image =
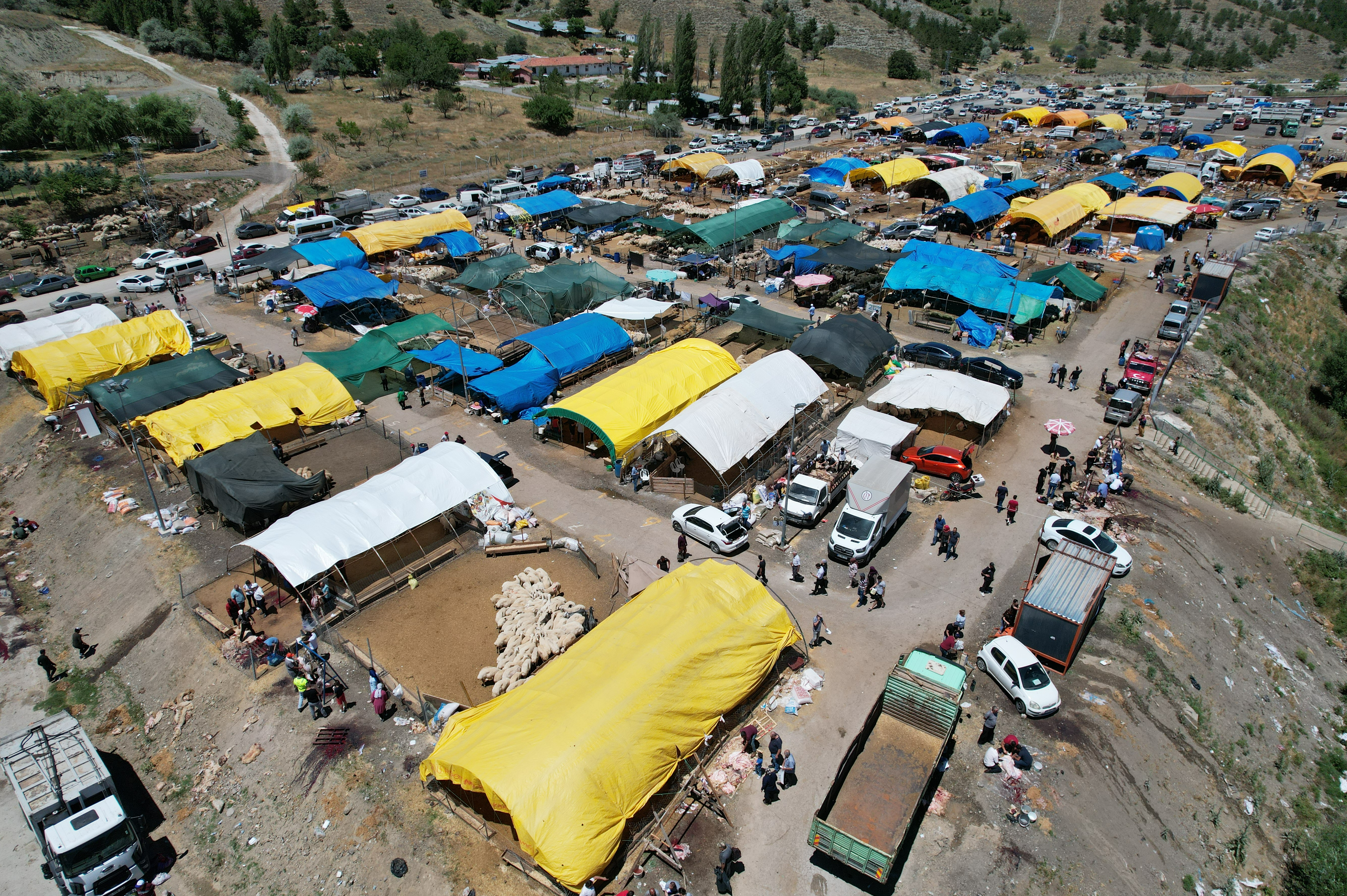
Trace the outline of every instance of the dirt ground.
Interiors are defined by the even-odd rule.
[[[566,598],[591,607],[600,620],[610,613],[614,578],[605,558],[594,557],[602,576],[597,579],[576,555],[562,550],[516,556],[491,557],[476,549],[420,578],[416,590],[402,590],[369,606],[337,627],[342,635],[364,650],[367,639],[376,659],[408,690],[474,706],[490,698],[490,687],[476,680],[480,669],[495,664],[497,651],[493,645],[498,635],[492,595],[500,593],[501,584],[528,567],[545,569],[554,581],[562,583]]]

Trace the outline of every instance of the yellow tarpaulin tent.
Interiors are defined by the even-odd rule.
[[[1042,117],[1037,124],[1038,126],[1049,127],[1061,125],[1070,126],[1078,126],[1090,118],[1086,111],[1078,109],[1064,109],[1059,112],[1053,113]]]
[[[1007,216],[1010,220],[1027,219],[1038,223],[1049,237],[1054,237],[1087,217],[1089,213],[1076,197],[1062,190],[1058,190],[1023,207],[1012,211]]]
[[[892,132],[893,130],[911,127],[913,123],[905,117],[899,116],[879,118],[873,120],[866,125],[866,129],[873,129],[882,130],[886,133]]]
[[[1122,116],[1111,113],[1107,113],[1086,120],[1077,126],[1081,130],[1094,130],[1102,128],[1107,128],[1119,132],[1127,130],[1127,122]]]
[[[1195,154],[1199,156],[1221,152],[1225,153],[1235,158],[1241,158],[1248,152],[1247,147],[1232,141],[1220,141],[1197,150]]]
[[[255,432],[296,423],[307,426],[321,426],[356,412],[355,403],[337,378],[323,366],[315,363],[304,363],[259,379],[240,384],[137,419],[177,465],[222,445],[248,437]]]
[[[661,167],[661,171],[686,170],[691,172],[701,179],[705,179],[713,168],[728,163],[723,154],[712,152],[705,152],[690,155],[668,161]]]
[[[97,381],[146,366],[155,357],[183,354],[191,351],[191,338],[183,321],[172,310],[162,310],[118,324],[106,326],[91,332],[13,353],[10,369],[35,382],[52,411],[71,403],[71,393]]]
[[[1016,120],[1026,123],[1031,126],[1037,126],[1040,121],[1051,113],[1047,108],[1039,106],[1028,107],[1028,108],[1013,110],[1002,116],[1001,120]]]
[[[1336,176],[1340,178],[1347,177],[1347,162],[1339,162],[1326,165],[1314,174],[1311,179],[1312,182],[1317,183],[1327,178]]]
[[[455,210],[447,210],[439,213],[418,216],[405,220],[381,222],[345,232],[345,236],[357,243],[368,256],[391,250],[417,246],[424,237],[453,231],[472,232],[472,225],[463,214]]]
[[[681,341],[670,347],[649,355],[632,365],[547,408],[548,416],[574,420],[595,433],[607,446],[612,457],[619,458],[651,432],[708,391],[739,372],[740,368],[726,350],[706,340],[693,338]]]
[[[665,783],[683,758],[699,748],[721,718],[753,693],[771,669],[780,652],[801,638],[786,610],[741,567],[721,560],[683,565],[652,584],[518,688],[451,717],[434,751],[419,767],[423,781],[432,777],[484,795],[497,811],[508,813],[522,848],[556,879],[573,890],[604,868],[617,852],[626,824]]]
[[[916,158],[904,157],[864,168],[858,168],[848,173],[847,180],[851,183],[874,179],[883,180],[886,189],[901,185],[929,174],[929,170],[925,163]]]
[[[1190,203],[1178,200],[1156,196],[1143,197],[1128,195],[1100,210],[1099,214],[1100,218],[1115,217],[1158,224],[1168,227],[1172,227],[1191,215],[1189,207]]]
[[[1266,152],[1255,157],[1247,163],[1239,177],[1240,180],[1267,179],[1277,180],[1277,176],[1273,171],[1281,175],[1280,183],[1294,181],[1296,166],[1287,156],[1274,152]]]
[[[1105,191],[1093,183],[1083,182],[1076,182],[1063,187],[1059,192],[1069,195],[1075,198],[1088,213],[1096,212],[1110,203],[1111,199]]]
[[[1149,195],[1151,190],[1166,189],[1178,194],[1182,199],[1190,203],[1196,200],[1202,193],[1205,187],[1199,178],[1189,173],[1183,172],[1173,172],[1156,179],[1141,192]]]

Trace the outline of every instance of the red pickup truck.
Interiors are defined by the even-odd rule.
[[[1121,383],[1123,387],[1145,394],[1150,394],[1158,369],[1157,360],[1152,356],[1135,350],[1128,359]]]

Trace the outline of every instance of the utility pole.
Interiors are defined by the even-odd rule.
[[[166,235],[158,208],[158,204],[153,195],[151,179],[144,164],[140,147],[141,139],[137,136],[128,136],[123,139],[132,147],[136,163],[138,175],[141,185],[143,201],[147,209],[147,216],[156,246],[161,246],[165,241]]]
[[[781,543],[783,548],[787,542],[787,523],[786,504],[793,479],[796,462],[795,431],[796,416],[801,409],[808,407],[804,402],[794,405],[792,412],[790,445],[787,460],[787,478],[786,491],[783,495],[781,509],[782,518],[781,531]]]

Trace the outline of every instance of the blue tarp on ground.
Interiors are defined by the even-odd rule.
[[[836,168],[825,166],[821,166],[806,170],[805,175],[814,183],[820,183],[840,187],[845,183],[846,173]]]
[[[845,173],[859,168],[868,167],[869,163],[861,159],[848,156],[840,156],[829,159],[822,163],[822,166],[836,169]]]
[[[1089,180],[1088,183],[1102,183],[1121,191],[1126,192],[1136,187],[1137,182],[1119,173],[1114,172],[1095,177]]]
[[[1163,230],[1154,224],[1139,227],[1135,234],[1134,245],[1149,251],[1159,251],[1163,249],[1165,244],[1165,235]]]
[[[515,365],[470,380],[468,386],[470,391],[482,395],[505,414],[512,416],[527,408],[542,406],[559,386],[560,378],[557,372],[536,348]]]
[[[584,313],[519,337],[519,341],[529,344],[542,354],[561,378],[577,372],[609,355],[622,351],[632,345],[632,338],[616,321],[603,315],[592,313]]]
[[[582,205],[581,199],[569,191],[565,190],[555,190],[542,195],[521,198],[511,202],[527,214],[534,217]]]
[[[965,147],[970,147],[987,142],[989,138],[989,132],[984,124],[973,122],[950,127],[940,131],[928,140],[929,144],[954,145]]]
[[[312,304],[320,308],[335,304],[350,303],[361,299],[387,297],[396,293],[399,281],[385,282],[367,271],[357,267],[348,267],[307,278],[294,284]]]
[[[338,238],[302,243],[291,248],[311,264],[325,264],[337,269],[352,267],[366,268],[367,264],[363,252],[355,242],[343,237]]]
[[[993,190],[988,189],[963,196],[947,204],[944,209],[955,209],[968,218],[975,225],[998,218],[1009,210],[1009,202]]]
[[[1213,138],[1205,134],[1199,133],[1194,133],[1186,136],[1182,139],[1181,144],[1186,147],[1196,146],[1201,147],[1209,146],[1214,142]]]
[[[1289,145],[1273,145],[1263,149],[1257,154],[1276,153],[1282,154],[1291,160],[1297,167],[1302,161],[1302,156],[1295,148]]]
[[[995,338],[996,327],[984,321],[970,309],[957,319],[956,324],[966,333],[965,340],[969,346],[984,348],[990,346]]]
[[[458,231],[444,233],[425,237],[417,248],[425,248],[435,243],[443,243],[450,255],[454,257],[462,257],[480,251],[482,247],[476,237],[469,233]]]
[[[501,360],[492,355],[475,351],[461,346],[452,340],[447,340],[428,350],[412,350],[407,353],[427,363],[442,367],[451,372],[470,379],[500,369],[504,366]]]
[[[1178,157],[1179,153],[1178,149],[1170,145],[1155,145],[1157,146],[1146,147],[1135,151],[1127,155],[1125,159],[1132,159],[1144,157],[1154,157],[1164,159],[1173,159]]]
[[[1031,179],[1021,178],[987,188],[992,192],[1008,200],[1015,198],[1027,192],[1037,189],[1037,183]]]
[[[896,265],[915,264],[941,266],[963,270],[982,276],[997,278],[1014,278],[1018,272],[1016,268],[978,251],[949,245],[923,241],[908,240]]]

